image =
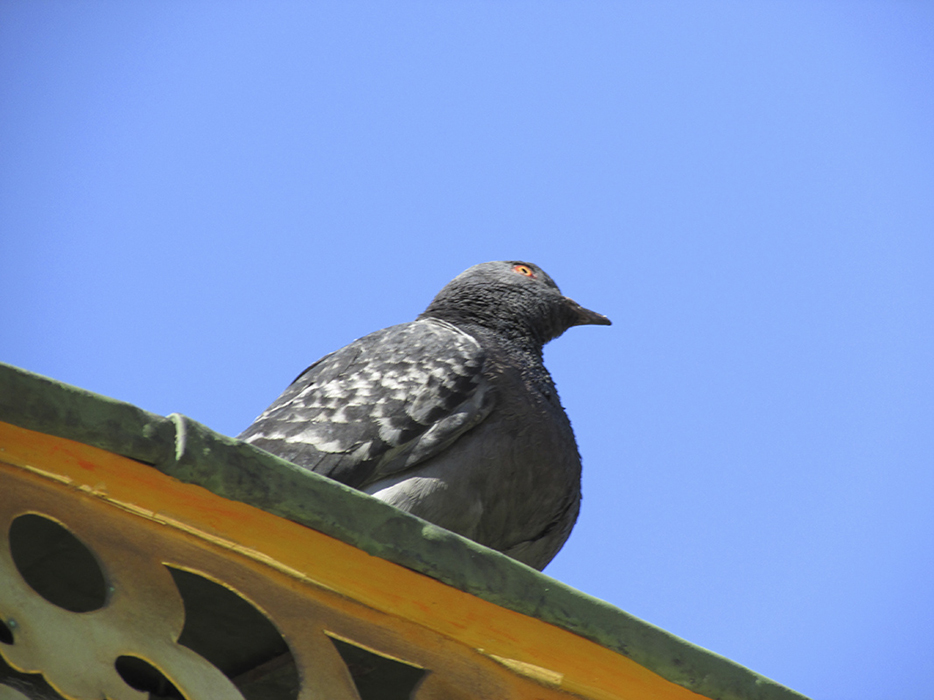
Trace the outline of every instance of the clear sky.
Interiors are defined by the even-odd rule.
[[[0,360],[162,413],[181,412],[225,434],[237,434],[309,363],[363,334],[414,318],[449,279],[475,262],[520,258],[542,265],[569,296],[613,319],[614,326],[575,328],[546,348],[546,359],[575,427],[584,463],[584,503],[577,529],[545,573],[816,698],[850,700],[933,697],[934,680],[934,4],[927,2],[470,2],[7,2],[0,11]]]

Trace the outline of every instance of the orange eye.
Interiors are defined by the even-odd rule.
[[[512,269],[516,272],[520,274],[531,278],[535,278],[536,276],[532,269],[529,266],[521,264],[515,264]]]

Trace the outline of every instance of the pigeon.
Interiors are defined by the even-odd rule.
[[[238,438],[300,466],[340,482],[541,570],[552,560],[569,536],[580,510],[581,461],[572,428],[542,357],[544,345],[574,325],[611,325],[610,319],[562,295],[556,283],[539,266],[523,261],[497,261],[472,266],[448,283],[416,320],[373,332],[311,364]]]

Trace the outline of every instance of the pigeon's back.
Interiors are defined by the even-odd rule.
[[[475,339],[443,321],[421,320],[374,332],[319,360],[300,375],[283,394],[238,437],[296,464],[359,489],[415,465],[442,450],[484,418],[492,407],[493,398],[481,372],[485,356]]]

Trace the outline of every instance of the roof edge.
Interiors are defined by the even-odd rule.
[[[203,487],[224,498],[239,501],[302,524],[377,556],[503,607],[554,624],[623,655],[665,679],[701,695],[724,700],[806,700],[805,696],[723,657],[695,645],[503,555],[343,485],[292,464],[251,445],[219,434],[180,413],[166,417],[0,362],[0,420],[24,428],[90,445],[145,463],[174,478]]]

